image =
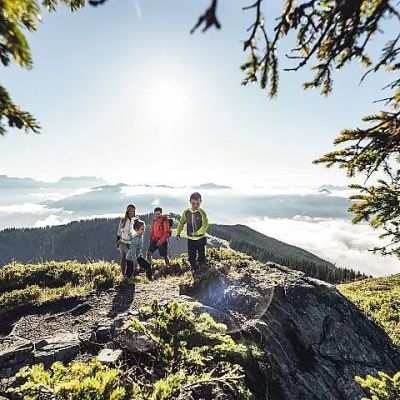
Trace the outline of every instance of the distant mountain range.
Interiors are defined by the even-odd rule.
[[[80,261],[95,260],[118,260],[119,254],[115,247],[116,231],[119,220],[118,218],[109,219],[101,218],[102,219],[84,220],[63,225],[41,228],[19,229],[7,229],[0,232],[0,265],[7,264],[13,260],[25,263],[53,260],[58,261],[73,259]],[[336,268],[333,264],[307,251],[264,235],[244,225],[224,225],[210,224],[209,233],[214,237],[209,241],[212,246],[220,247],[228,243],[231,248],[244,252],[262,261],[272,261],[305,272],[307,275],[334,283],[353,280],[361,275],[352,270]],[[178,255],[186,252],[186,244],[184,240],[178,241],[171,237],[170,246],[172,255]],[[149,227],[151,223],[152,214],[148,214],[141,216]],[[148,242],[149,230],[147,230],[144,239],[146,244]]]
[[[94,177],[61,177],[58,181],[54,182],[49,182],[39,181],[32,178],[27,178],[9,177],[5,175],[0,175],[0,189],[9,189],[14,188],[18,189],[29,188],[65,188],[63,189],[71,188],[75,189],[82,188],[90,188],[96,186],[104,185],[106,182],[102,178]]]
[[[330,192],[335,190],[338,191],[349,190],[349,187],[344,185],[336,185],[324,184],[326,185],[322,185],[319,187],[319,191],[321,191],[325,190],[330,191]]]
[[[183,186],[179,187],[166,185],[162,184],[158,185],[138,184],[132,185],[121,183],[114,185],[108,185],[104,179],[90,176],[72,177],[63,177],[55,182],[46,182],[27,177],[23,178],[15,177],[10,177],[6,175],[0,175],[0,189],[21,188],[61,188],[65,189],[70,188],[81,188],[94,189],[112,187],[121,187],[125,186],[155,188],[167,188],[175,189],[186,188],[196,190],[210,190],[231,189],[231,187],[222,185],[218,185],[214,183],[206,183],[195,186]]]

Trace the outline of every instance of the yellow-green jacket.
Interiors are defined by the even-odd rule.
[[[190,207],[183,212],[177,230],[177,235],[180,235],[182,231],[185,224],[187,225],[187,233],[189,240],[196,240],[200,239],[205,236],[209,225],[208,221],[207,216],[203,209],[193,210]]]

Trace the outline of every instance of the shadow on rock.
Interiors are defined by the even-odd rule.
[[[112,306],[107,316],[111,318],[115,318],[119,314],[124,312],[130,309],[134,297],[135,291],[135,285],[131,284],[122,285],[117,288],[116,293],[113,299]]]
[[[191,296],[203,304],[230,316],[239,328],[235,333],[245,342],[257,345],[262,364],[256,360],[245,368],[250,387],[257,394],[267,393],[270,400],[282,399],[288,400],[309,399],[332,400],[351,400],[362,397],[364,391],[354,380],[355,375],[363,376],[376,374],[379,369],[391,375],[400,369],[400,353],[382,328],[365,316],[359,309],[340,294],[334,286],[319,280],[307,277],[302,273],[270,262],[265,264],[253,263],[244,269],[228,268],[222,264],[210,267],[179,287],[180,293]],[[257,388],[263,388],[258,393]]]

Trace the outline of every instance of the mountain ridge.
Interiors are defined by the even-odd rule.
[[[103,273],[108,281],[91,278],[92,264],[78,266],[86,277],[68,263],[53,263],[35,266],[8,266],[8,271],[0,272],[0,285],[10,295],[0,300],[7,303],[9,298],[20,299],[20,291],[29,292],[36,281],[40,281],[45,273],[46,282],[35,290],[44,291],[69,285],[72,278],[77,278],[80,285],[95,284],[97,289],[70,303],[64,301],[62,308],[27,309],[13,321],[6,336],[0,339],[0,374],[10,378],[19,368],[41,362],[48,368],[55,361],[69,362],[76,359],[87,363],[95,357],[100,359],[104,348],[110,353],[116,351],[139,363],[139,367],[145,367],[146,355],[151,349],[151,340],[127,322],[131,318],[145,315],[156,307],[150,303],[153,295],[158,296],[157,304],[171,315],[171,300],[181,303],[197,303],[196,315],[202,320],[206,313],[216,321],[226,325],[226,331],[232,339],[253,349],[245,357],[236,360],[242,365],[248,387],[256,400],[312,400],[354,400],[366,393],[354,380],[355,375],[376,375],[379,370],[392,375],[400,369],[400,351],[390,340],[386,332],[373,321],[369,319],[350,301],[331,285],[272,262],[261,263],[233,250],[211,250],[208,254],[210,264],[193,278],[185,257],[175,260],[168,268],[158,261],[154,282],[145,282],[137,277],[136,284],[121,282],[118,264],[98,264],[96,277],[101,278]],[[203,346],[207,344],[194,335],[190,338],[191,346]],[[211,400],[216,398],[211,394],[194,394],[193,399]],[[145,311],[139,312],[140,307],[150,305]],[[27,296],[24,301],[35,301]]]
[[[58,261],[69,260],[85,261],[92,260],[102,260],[109,261],[116,260],[120,257],[114,246],[119,218],[96,218],[98,219],[76,221],[65,225],[60,225],[42,228],[8,229],[0,231],[0,265],[9,263],[14,260],[25,263],[52,260]],[[223,241],[228,242],[232,249],[244,252],[261,261],[270,261],[286,265],[294,269],[302,270],[309,276],[316,277],[331,282],[350,281],[362,277],[352,270],[335,268],[333,264],[305,250],[269,237],[243,225],[226,225],[210,224],[209,233],[215,239],[210,239],[211,245],[217,247],[224,246]],[[179,255],[187,252],[185,240],[178,241],[171,237],[170,242],[172,255]],[[147,214],[142,216],[148,227],[150,226],[153,214]],[[144,240],[146,244],[149,239],[149,228],[145,232]],[[26,243],[21,247],[21,242]]]

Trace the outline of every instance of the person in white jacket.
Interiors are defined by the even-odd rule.
[[[120,258],[121,273],[125,276],[126,266],[126,256],[134,234],[134,222],[136,218],[136,206],[130,203],[127,207],[124,217],[120,221],[118,226],[117,235],[117,240],[116,245],[120,252],[121,257]]]

